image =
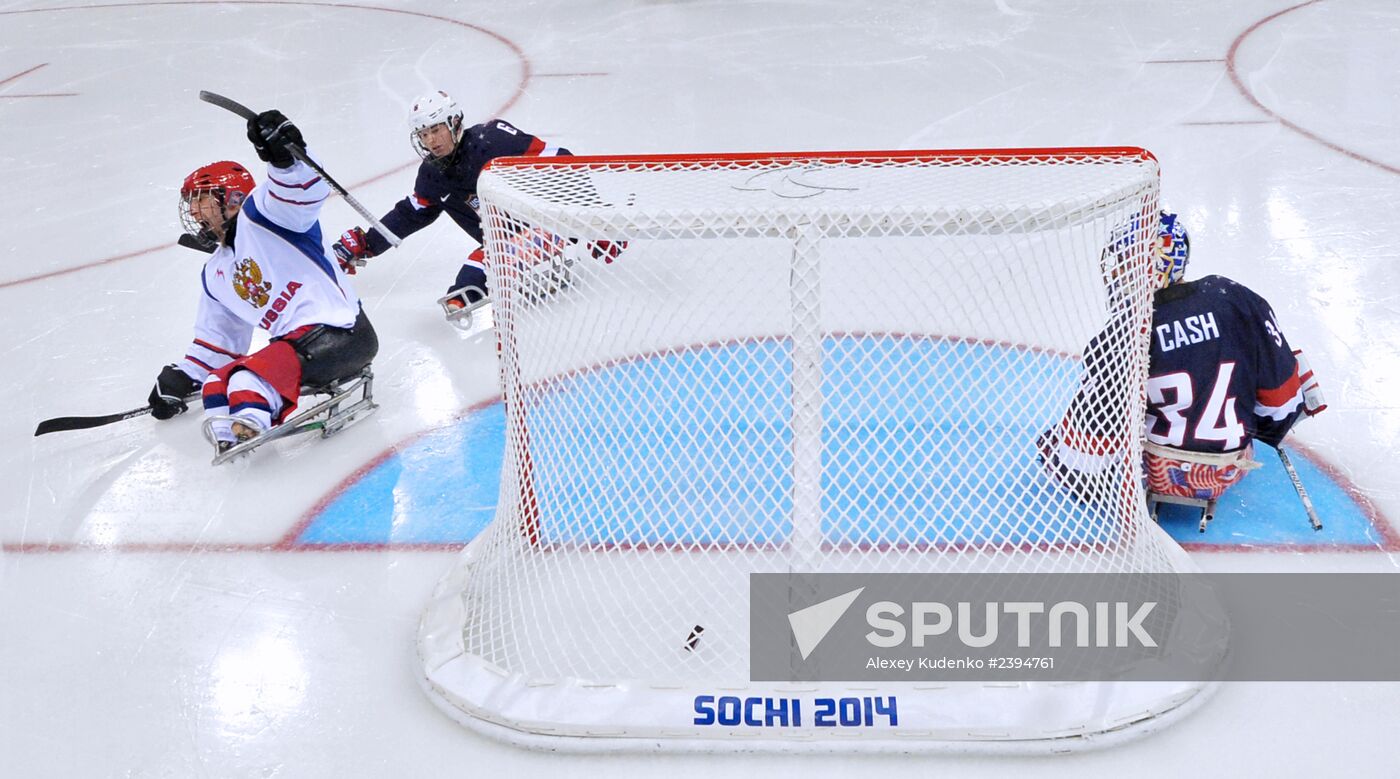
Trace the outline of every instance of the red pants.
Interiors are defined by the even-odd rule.
[[[268,410],[268,399],[246,392],[229,397],[227,386],[230,376],[237,370],[249,370],[264,380],[276,390],[282,401],[282,408],[273,422],[280,423],[295,410],[300,394],[303,364],[289,340],[278,339],[257,352],[234,360],[215,371],[203,386],[202,399],[206,410],[228,408],[228,413],[235,413],[245,407],[252,406]],[[298,333],[287,336],[293,340]]]

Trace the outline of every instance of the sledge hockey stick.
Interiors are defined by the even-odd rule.
[[[314,170],[359,214],[369,222],[393,247],[398,247],[402,241],[375,217],[354,197],[318,164],[311,159],[300,146],[294,143],[287,143],[286,147],[293,157],[306,164]],[[246,120],[254,120],[257,114],[245,106],[227,97],[201,89],[199,96],[201,100],[225,109],[242,117]]]
[[[106,425],[148,414],[153,410],[151,404],[130,411],[98,416],[80,416],[60,417],[42,421],[36,428],[35,437],[49,433],[92,428]],[[187,402],[199,397],[199,393],[194,393],[183,398]]]
[[[1289,457],[1280,443],[1276,450],[1283,465],[1290,478],[1295,489],[1302,502],[1313,530],[1318,531],[1322,530],[1323,526],[1318,516],[1314,506],[1300,478]]]
[[[217,243],[203,241],[199,238],[188,233],[182,233],[177,240],[177,244],[183,247],[193,249],[208,254],[212,254],[217,248]]]
[[[35,433],[35,437],[54,432],[84,429],[103,426],[150,413],[153,406],[147,405],[140,408],[118,413],[100,416],[81,416],[61,417],[45,420],[39,423]]]

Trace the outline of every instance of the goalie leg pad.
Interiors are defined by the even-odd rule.
[[[1115,499],[1121,495],[1126,483],[1125,471],[1122,466],[1123,453],[1110,442],[1096,439],[1092,445],[1086,444],[1084,436],[1062,434],[1062,427],[1056,426],[1042,432],[1036,441],[1037,457],[1049,479],[1073,495],[1081,504]]]

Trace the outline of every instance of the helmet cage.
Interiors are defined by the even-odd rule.
[[[193,203],[196,198],[208,194],[214,197],[224,217],[224,225],[231,217],[230,208],[240,207],[246,196],[237,190],[231,192],[222,186],[181,193],[180,218],[184,232],[206,242],[217,242],[217,235],[193,213]]]
[[[241,206],[254,187],[254,180],[245,168],[234,162],[216,162],[197,169],[186,177],[180,192],[179,218],[184,232],[205,243],[217,243],[219,237],[215,232],[212,225],[205,224],[194,212],[194,202],[202,196],[212,195],[219,207],[223,220],[219,226],[219,233]]]
[[[453,158],[460,144],[464,131],[464,122],[463,113],[454,100],[444,92],[440,91],[417,99],[413,106],[409,121],[410,127],[410,141],[415,151],[423,160],[444,165]],[[440,157],[433,154],[423,143],[420,133],[440,125],[445,125],[450,131],[453,141],[453,151]]]
[[[1161,288],[1182,280],[1189,257],[1190,245],[1189,236],[1175,214],[1162,211],[1155,222],[1136,217],[1129,223],[1121,225],[1112,231],[1101,257],[1101,271],[1111,294],[1121,293],[1122,280],[1131,261],[1150,262],[1150,272],[1155,288]],[[1133,247],[1147,245],[1147,252],[1134,253]]]
[[[1179,282],[1184,276],[1189,259],[1190,247],[1189,235],[1176,214],[1161,212],[1159,230],[1154,246],[1154,277],[1160,288]]]

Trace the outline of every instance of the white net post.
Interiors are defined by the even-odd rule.
[[[482,210],[508,428],[497,521],[468,547],[425,611],[419,642],[425,686],[438,706],[473,728],[521,743],[557,748],[928,749],[1063,745],[1066,735],[1115,734],[1154,723],[1198,696],[1199,684],[935,685],[902,689],[900,726],[838,732],[809,728],[697,727],[693,701],[702,693],[812,698],[836,690],[748,681],[748,575],[755,572],[1145,572],[1189,569],[1179,549],[1147,519],[1138,472],[1152,288],[1146,247],[1159,206],[1157,161],[1141,149],[1048,149],[1044,150],[521,159],[494,162],[481,177]],[[1047,475],[1036,450],[1044,431],[1058,431],[1081,451],[1087,475],[1071,491]],[[1137,237],[1115,253],[1103,248],[1127,229]]]
[[[792,517],[796,556],[807,570],[815,570],[819,562],[818,553],[822,538],[821,489],[821,436],[823,423],[821,283],[820,258],[817,249],[821,234],[817,226],[809,224],[794,227],[789,303],[792,317],[792,372],[793,508]]]

